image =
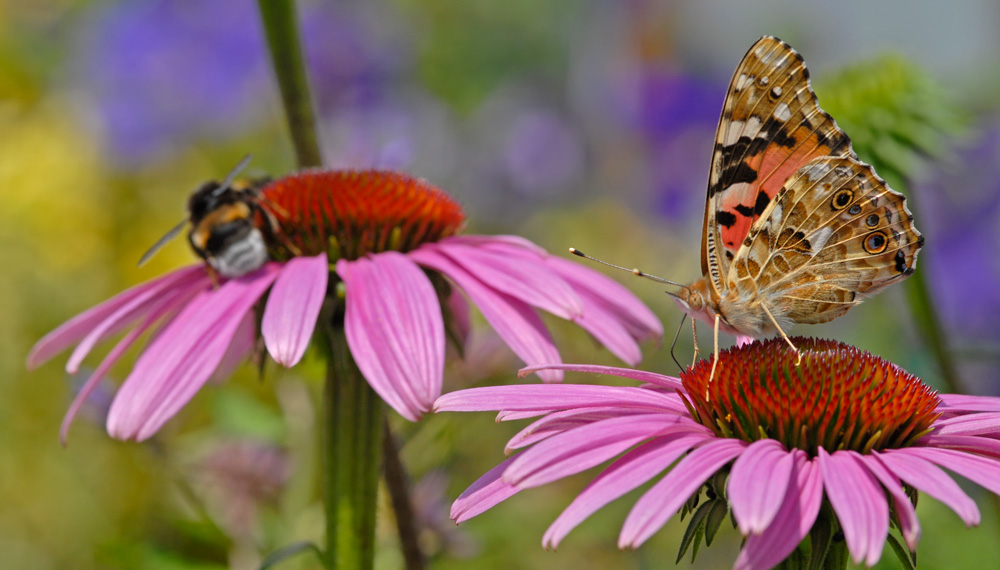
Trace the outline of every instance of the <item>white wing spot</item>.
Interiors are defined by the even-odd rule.
[[[741,74],[737,79],[735,83],[735,87],[737,91],[743,90],[749,82],[753,81],[753,76],[749,76],[746,74]]]
[[[719,135],[723,139],[716,141],[726,146],[730,146],[736,144],[741,137],[746,137],[752,139],[758,137],[762,123],[760,119],[752,116],[746,121],[732,121],[729,126],[728,130],[724,133],[720,132]]]
[[[773,97],[777,98],[780,97],[783,91],[781,87],[779,86],[774,86],[771,91]]]
[[[807,165],[801,169],[802,173],[807,176],[810,182],[816,182],[826,176],[830,172],[830,167],[828,164],[820,162],[821,163],[811,164]]]
[[[769,78],[766,76],[764,76],[759,78],[758,82],[761,87],[765,87],[767,86],[769,82]]]
[[[774,110],[773,115],[775,119],[781,122],[786,122],[791,118],[791,114],[790,109],[787,103],[782,102],[776,106]]]
[[[818,230],[811,235],[809,239],[809,242],[811,246],[811,251],[814,256],[818,254],[823,248],[833,234],[833,228],[829,227],[825,227]]]

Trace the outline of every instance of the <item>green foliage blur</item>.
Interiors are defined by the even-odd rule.
[[[323,72],[312,77],[322,115],[320,133],[331,164],[365,166],[384,164],[397,142],[404,150],[401,165],[454,193],[469,208],[471,232],[521,234],[557,254],[570,245],[613,262],[682,281],[698,278],[700,226],[712,137],[728,76],[746,49],[761,34],[779,34],[803,53],[817,81],[820,100],[889,182],[910,189],[943,158],[954,161],[971,136],[967,128],[996,113],[1000,84],[995,47],[973,32],[946,54],[953,63],[974,52],[979,63],[926,65],[914,48],[924,32],[940,24],[935,11],[913,8],[911,15],[923,28],[870,43],[863,29],[823,39],[824,23],[851,10],[778,2],[749,15],[714,3],[682,7],[669,2],[380,0],[367,3],[303,1],[306,35]],[[222,176],[247,151],[254,154],[253,170],[281,176],[292,168],[291,152],[266,66],[244,84],[234,80],[200,98],[250,93],[250,110],[233,123],[171,120],[168,141],[137,157],[116,147],[114,119],[125,106],[109,77],[167,63],[96,48],[125,12],[162,9],[163,0],[0,1],[0,316],[0,569],[254,569],[266,555],[293,543],[322,540],[315,406],[324,369],[314,357],[290,371],[246,365],[226,382],[208,386],[154,439],[141,445],[114,441],[102,429],[102,402],[95,399],[78,418],[65,449],[58,442],[59,424],[80,379],[66,377],[63,355],[31,373],[23,362],[32,343],[70,317],[126,288],[196,260],[180,238],[140,269],[135,264],[144,250],[183,216],[186,195],[202,181]],[[542,533],[594,473],[523,493],[458,528],[446,519],[451,500],[503,457],[503,445],[522,425],[497,424],[486,414],[449,414],[412,424],[392,418],[427,527],[421,539],[434,568],[661,568],[673,565],[686,521],[673,520],[637,552],[618,551],[617,532],[637,492],[616,501],[576,529],[555,553],[540,548]],[[902,291],[890,290],[834,323],[795,331],[849,342],[886,357],[936,385],[937,364],[924,346]],[[996,502],[970,486],[984,517],[980,527],[968,530],[942,504],[923,496],[917,509],[924,530],[917,557],[922,568],[981,568],[1000,559]],[[450,363],[445,389],[516,382],[517,361],[480,320],[465,360]],[[647,345],[643,368],[675,374],[667,348],[681,314],[656,284],[616,274],[660,315],[667,331],[664,343]],[[206,55],[176,42],[156,53],[185,58],[180,74],[157,77],[165,88],[144,108],[152,115],[187,96]],[[619,364],[577,328],[549,319],[565,361]],[[255,34],[254,2],[238,1],[214,20],[188,5],[203,37],[242,26]],[[695,568],[729,568],[739,549],[739,535],[725,524],[711,548],[700,550]],[[402,567],[387,500],[380,511],[378,569]],[[992,8],[954,10],[955,27],[997,16]],[[276,566],[290,569],[319,567],[308,552]],[[321,56],[341,39],[359,42],[330,59]],[[869,18],[894,30],[895,13],[878,10]],[[686,327],[676,349],[682,361],[693,353]],[[129,371],[128,357],[111,375],[119,383]],[[887,550],[878,568],[899,568]],[[355,61],[379,66],[373,80]],[[332,17],[366,25],[328,24]]]

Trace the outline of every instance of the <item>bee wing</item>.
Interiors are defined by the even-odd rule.
[[[252,154],[246,154],[228,174],[219,187],[212,193],[212,197],[220,195],[231,185],[242,170],[246,168],[252,158]]]
[[[138,263],[139,268],[151,258],[167,243],[175,238],[184,228],[188,223],[188,219],[186,218],[172,228],[167,232],[143,254]]]

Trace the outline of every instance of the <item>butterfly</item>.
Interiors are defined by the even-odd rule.
[[[713,325],[718,353],[718,330],[758,338],[778,333],[795,349],[783,330],[794,323],[823,323],[839,317],[861,301],[913,273],[924,237],[917,231],[903,195],[889,188],[871,166],[859,160],[848,137],[818,104],[803,57],[778,38],[764,36],[751,47],[738,66],[729,85],[717,131],[711,165],[702,237],[702,277],[672,296],[687,315]]]

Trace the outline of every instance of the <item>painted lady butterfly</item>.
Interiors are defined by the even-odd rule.
[[[858,160],[848,137],[829,114],[820,109],[802,57],[788,45],[775,37],[763,37],[750,48],[732,77],[718,127],[710,174],[702,240],[702,277],[674,296],[677,303],[687,314],[713,325],[718,348],[718,329],[757,338],[777,332],[794,347],[783,330],[793,323],[824,323],[842,315],[864,298],[913,273],[924,239],[915,228],[903,195],[890,189],[869,165]]]

